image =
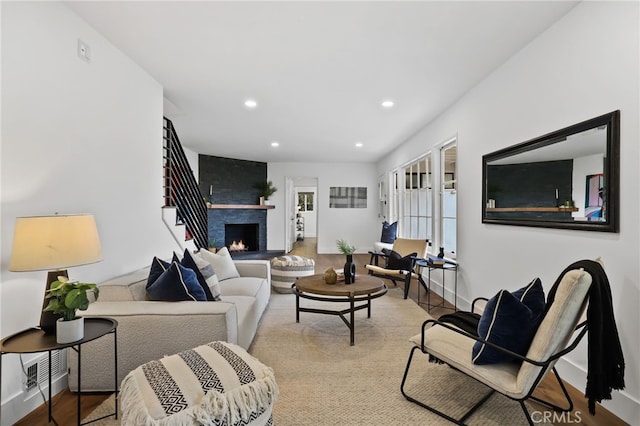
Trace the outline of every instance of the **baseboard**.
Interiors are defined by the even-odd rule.
[[[26,394],[26,392],[22,391],[9,398],[2,404],[1,411],[0,425],[10,425],[15,423],[43,404],[42,398],[39,392]],[[57,378],[52,380],[52,398],[60,392],[68,388],[67,375],[63,374]],[[48,386],[44,385],[41,390],[47,398],[48,396]],[[55,409],[53,414],[55,418]]]
[[[609,411],[621,419],[629,424],[636,424],[640,416],[640,402],[634,397],[623,390],[624,391],[613,391],[611,400],[602,401],[601,405]],[[585,369],[579,366],[567,358],[562,358],[556,363],[556,368],[564,381],[583,393],[585,389],[587,373]],[[583,415],[589,416],[588,412]]]

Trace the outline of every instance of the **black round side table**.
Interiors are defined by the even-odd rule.
[[[40,328],[30,328],[6,337],[0,341],[0,382],[1,384],[2,355],[11,353],[15,354],[44,352],[48,352],[49,360],[49,366],[51,365],[52,351],[70,348],[76,351],[78,355],[77,425],[82,425],[81,420],[81,345],[109,334],[114,334],[114,355],[115,387],[116,391],[115,398],[115,412],[100,418],[102,419],[114,415],[117,420],[118,409],[117,344],[117,329],[118,323],[115,319],[103,317],[84,317],[84,338],[78,341],[62,344],[57,343],[55,335],[45,333]],[[52,416],[51,393],[52,389],[51,376],[51,368],[49,368],[48,387],[48,421],[58,424]],[[0,387],[0,401],[1,399],[1,385]]]

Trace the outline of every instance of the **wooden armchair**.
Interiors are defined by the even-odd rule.
[[[389,279],[397,286],[396,280],[404,281],[404,298],[407,299],[411,280],[414,277],[428,291],[426,284],[423,280],[419,271],[420,268],[416,266],[416,261],[427,257],[428,241],[421,239],[408,239],[398,238],[394,241],[392,251],[403,257],[404,261],[394,263],[388,254],[382,252],[370,251],[371,258],[369,264],[365,265],[368,270],[370,275],[374,275],[383,278]],[[379,263],[381,258],[384,260],[384,264]]]

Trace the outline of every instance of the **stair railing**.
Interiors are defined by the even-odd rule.
[[[163,151],[164,173],[164,207],[176,207],[178,224],[185,224],[185,239],[193,239],[197,248],[208,248],[208,214],[206,204],[202,195],[173,125],[169,119],[163,116]]]

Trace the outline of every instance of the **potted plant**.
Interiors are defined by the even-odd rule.
[[[269,199],[278,189],[273,185],[272,181],[267,181],[265,182],[259,182],[254,185],[254,188],[258,189],[262,195],[261,196],[261,204],[264,204],[264,202],[269,200]]]
[[[77,310],[86,310],[90,302],[96,300],[99,294],[99,290],[96,284],[88,283],[83,283],[76,281],[70,281],[67,277],[59,276],[57,281],[54,281],[47,292],[46,298],[50,300],[44,311],[49,311],[63,316],[57,320],[56,327],[57,332],[56,337],[58,343],[68,343],[80,340],[84,337],[84,318],[76,316]]]
[[[344,268],[345,284],[351,284],[355,282],[356,274],[356,267],[352,257],[356,249],[357,248],[353,245],[348,244],[345,240],[339,238],[336,242],[338,248],[340,252],[346,255],[346,262]]]

